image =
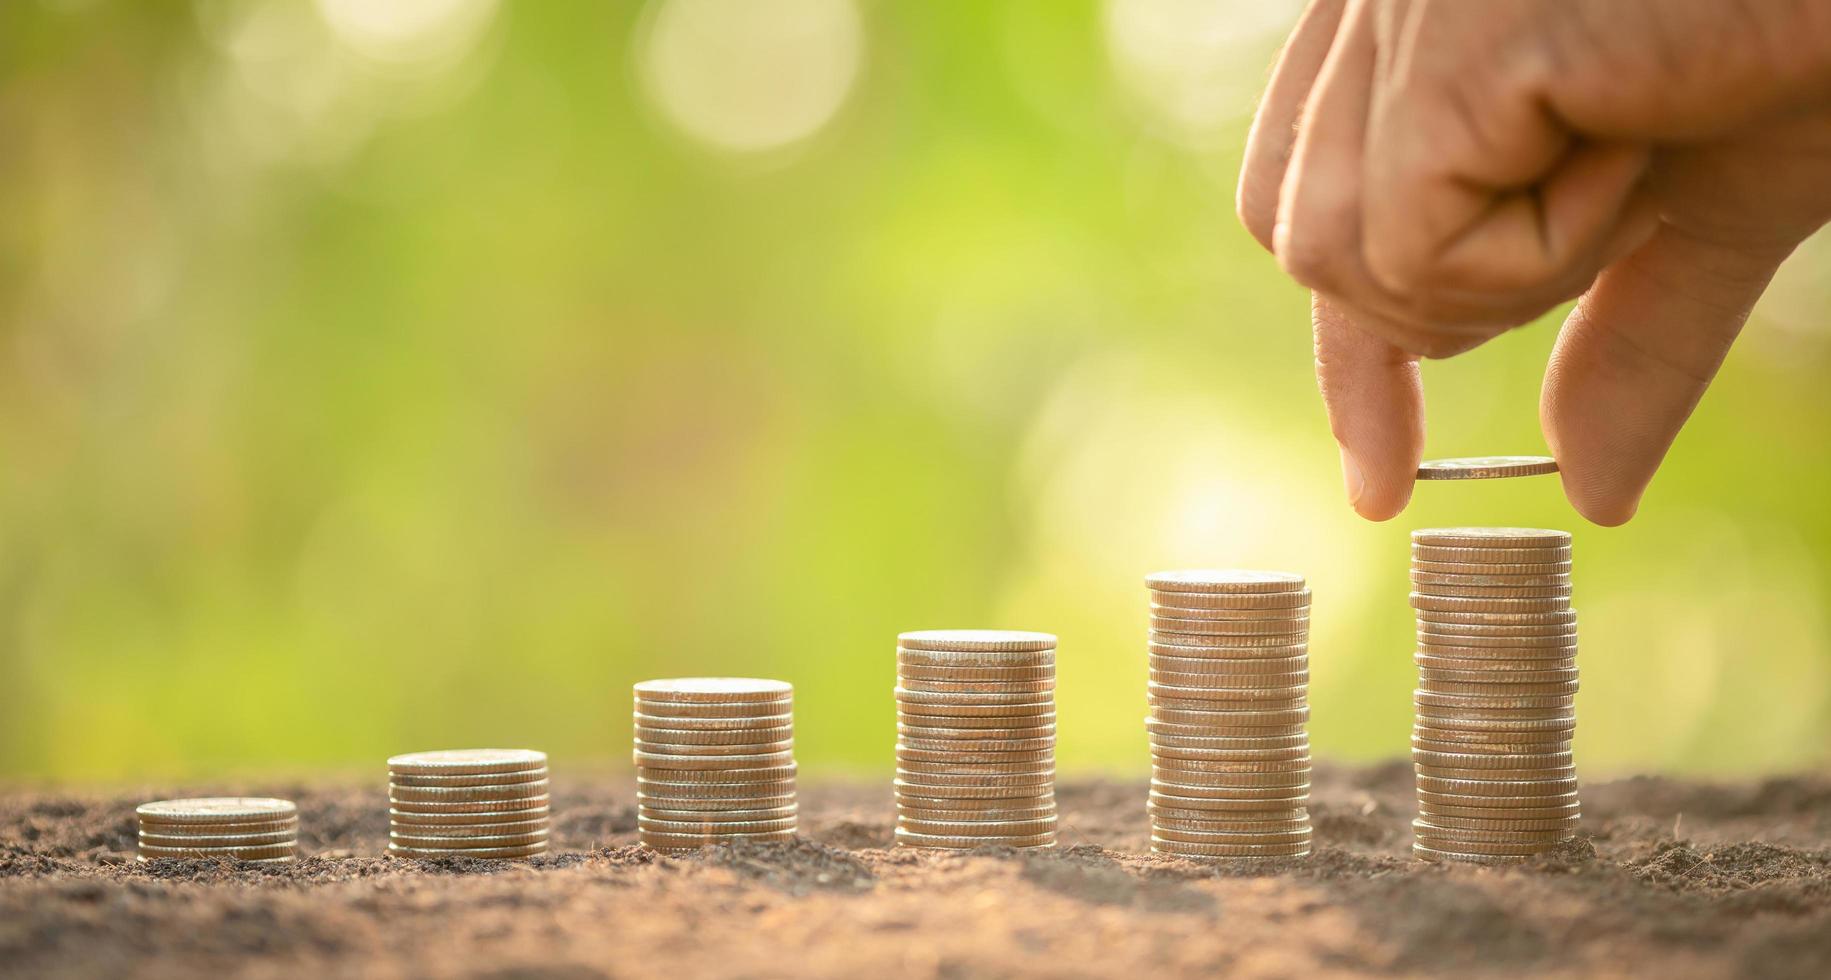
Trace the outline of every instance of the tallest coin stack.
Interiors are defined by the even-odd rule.
[[[1414,695],[1416,718],[1413,740],[1419,808],[1413,851],[1423,859],[1503,864],[1549,850],[1574,836],[1581,812],[1570,741],[1575,725],[1577,626],[1570,599],[1571,535],[1561,531],[1518,528],[1449,528],[1413,532],[1411,603],[1417,616],[1419,687]]]
[[[1311,851],[1311,827],[1307,812],[1311,762],[1307,731],[1308,631],[1310,594],[1300,574],[1242,570],[1159,572],[1146,578],[1151,595],[1149,650],[1151,716],[1146,720],[1153,765],[1149,808],[1154,852],[1201,859],[1302,857]]]

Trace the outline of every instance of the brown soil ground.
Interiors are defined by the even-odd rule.
[[[815,785],[803,791],[803,841],[661,858],[635,846],[632,788],[627,777],[557,780],[555,854],[527,863],[399,861],[376,856],[386,843],[385,805],[373,786],[262,787],[299,802],[306,861],[278,869],[202,861],[132,862],[136,797],[13,791],[0,796],[0,975],[106,976],[447,975],[668,978],[809,976],[1482,975],[1831,977],[1831,777],[1804,777],[1725,787],[1643,777],[1585,787],[1585,839],[1529,866],[1503,869],[1427,866],[1408,857],[1411,783],[1408,766],[1319,770],[1314,799],[1317,853],[1308,861],[1210,866],[1149,856],[1141,784],[1085,781],[1060,786],[1064,845],[1052,851],[922,852],[891,848],[893,810],[887,785]]]

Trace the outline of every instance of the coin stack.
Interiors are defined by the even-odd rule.
[[[1301,575],[1253,570],[1192,570],[1155,573],[1145,580],[1151,595],[1149,647],[1149,717],[1145,720],[1154,766],[1148,807],[1152,823],[1152,850],[1157,853],[1198,859],[1302,857],[1311,853],[1311,826],[1307,811],[1311,763],[1307,731],[1307,643],[1310,594]]]
[[[895,696],[898,710],[896,843],[907,847],[966,848],[992,844],[1020,847],[1051,847],[1056,843],[1057,816],[1054,795],[1055,708],[1053,695],[1056,636],[1047,633],[985,630],[928,630],[899,635]]]
[[[502,749],[426,751],[389,758],[390,784],[390,855],[419,859],[458,857],[498,859],[527,858],[547,852],[549,844],[549,781],[546,755],[539,751]]]
[[[777,841],[793,839],[797,830],[796,765],[793,754],[792,685],[781,681],[745,678],[681,678],[642,682],[634,686],[635,762],[638,785],[638,823],[642,844],[665,853],[686,852],[705,845],[741,841]]]
[[[1411,602],[1417,616],[1419,687],[1414,695],[1416,718],[1413,740],[1419,807],[1413,852],[1422,859],[1506,864],[1551,849],[1574,836],[1581,812],[1571,750],[1575,721],[1577,625],[1571,602],[1571,550],[1568,532],[1517,528],[1453,528],[1413,532]]]
[[[260,863],[290,862],[297,858],[298,809],[291,801],[268,798],[191,798],[146,803],[135,809],[138,820],[138,859],[142,861],[158,858],[227,858]]]

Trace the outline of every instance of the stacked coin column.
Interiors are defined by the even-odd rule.
[[[746,678],[678,678],[635,684],[634,755],[638,786],[638,821],[642,844],[672,854],[711,844],[792,839],[797,831],[796,766],[793,753],[792,686],[782,681]]]
[[[897,844],[906,846],[964,848],[992,844],[1025,847],[1054,846],[1058,821],[1054,796],[1054,672],[1056,637],[1047,633],[979,630],[931,630],[900,634],[897,651]]]
[[[139,861],[161,858],[224,858],[263,863],[295,861],[299,821],[296,807],[291,801],[268,798],[195,798],[152,802],[137,807]]]
[[[544,854],[549,848],[550,802],[547,757],[540,751],[513,749],[436,750],[397,756],[388,759],[390,786],[390,855],[423,859],[457,857],[485,859],[518,859]]]
[[[1311,764],[1307,731],[1307,637],[1310,594],[1301,575],[1243,570],[1200,570],[1156,573],[1146,578],[1152,601],[1149,640],[1149,716],[1146,721],[1154,767],[1149,806],[1153,852],[1200,859],[1301,857],[1311,853],[1311,826],[1307,811]]]
[[[1574,836],[1581,813],[1571,747],[1575,716],[1577,626],[1570,600],[1571,537],[1563,531],[1512,528],[1423,529],[1412,533],[1412,601],[1417,616],[1419,677],[1413,745],[1419,807],[1413,852],[1423,859],[1508,863],[1551,849]]]

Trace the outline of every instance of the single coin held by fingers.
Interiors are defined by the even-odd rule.
[[[1520,477],[1557,473],[1559,466],[1553,458],[1542,456],[1488,456],[1426,460],[1419,466],[1416,478],[1420,480],[1469,480]]]

